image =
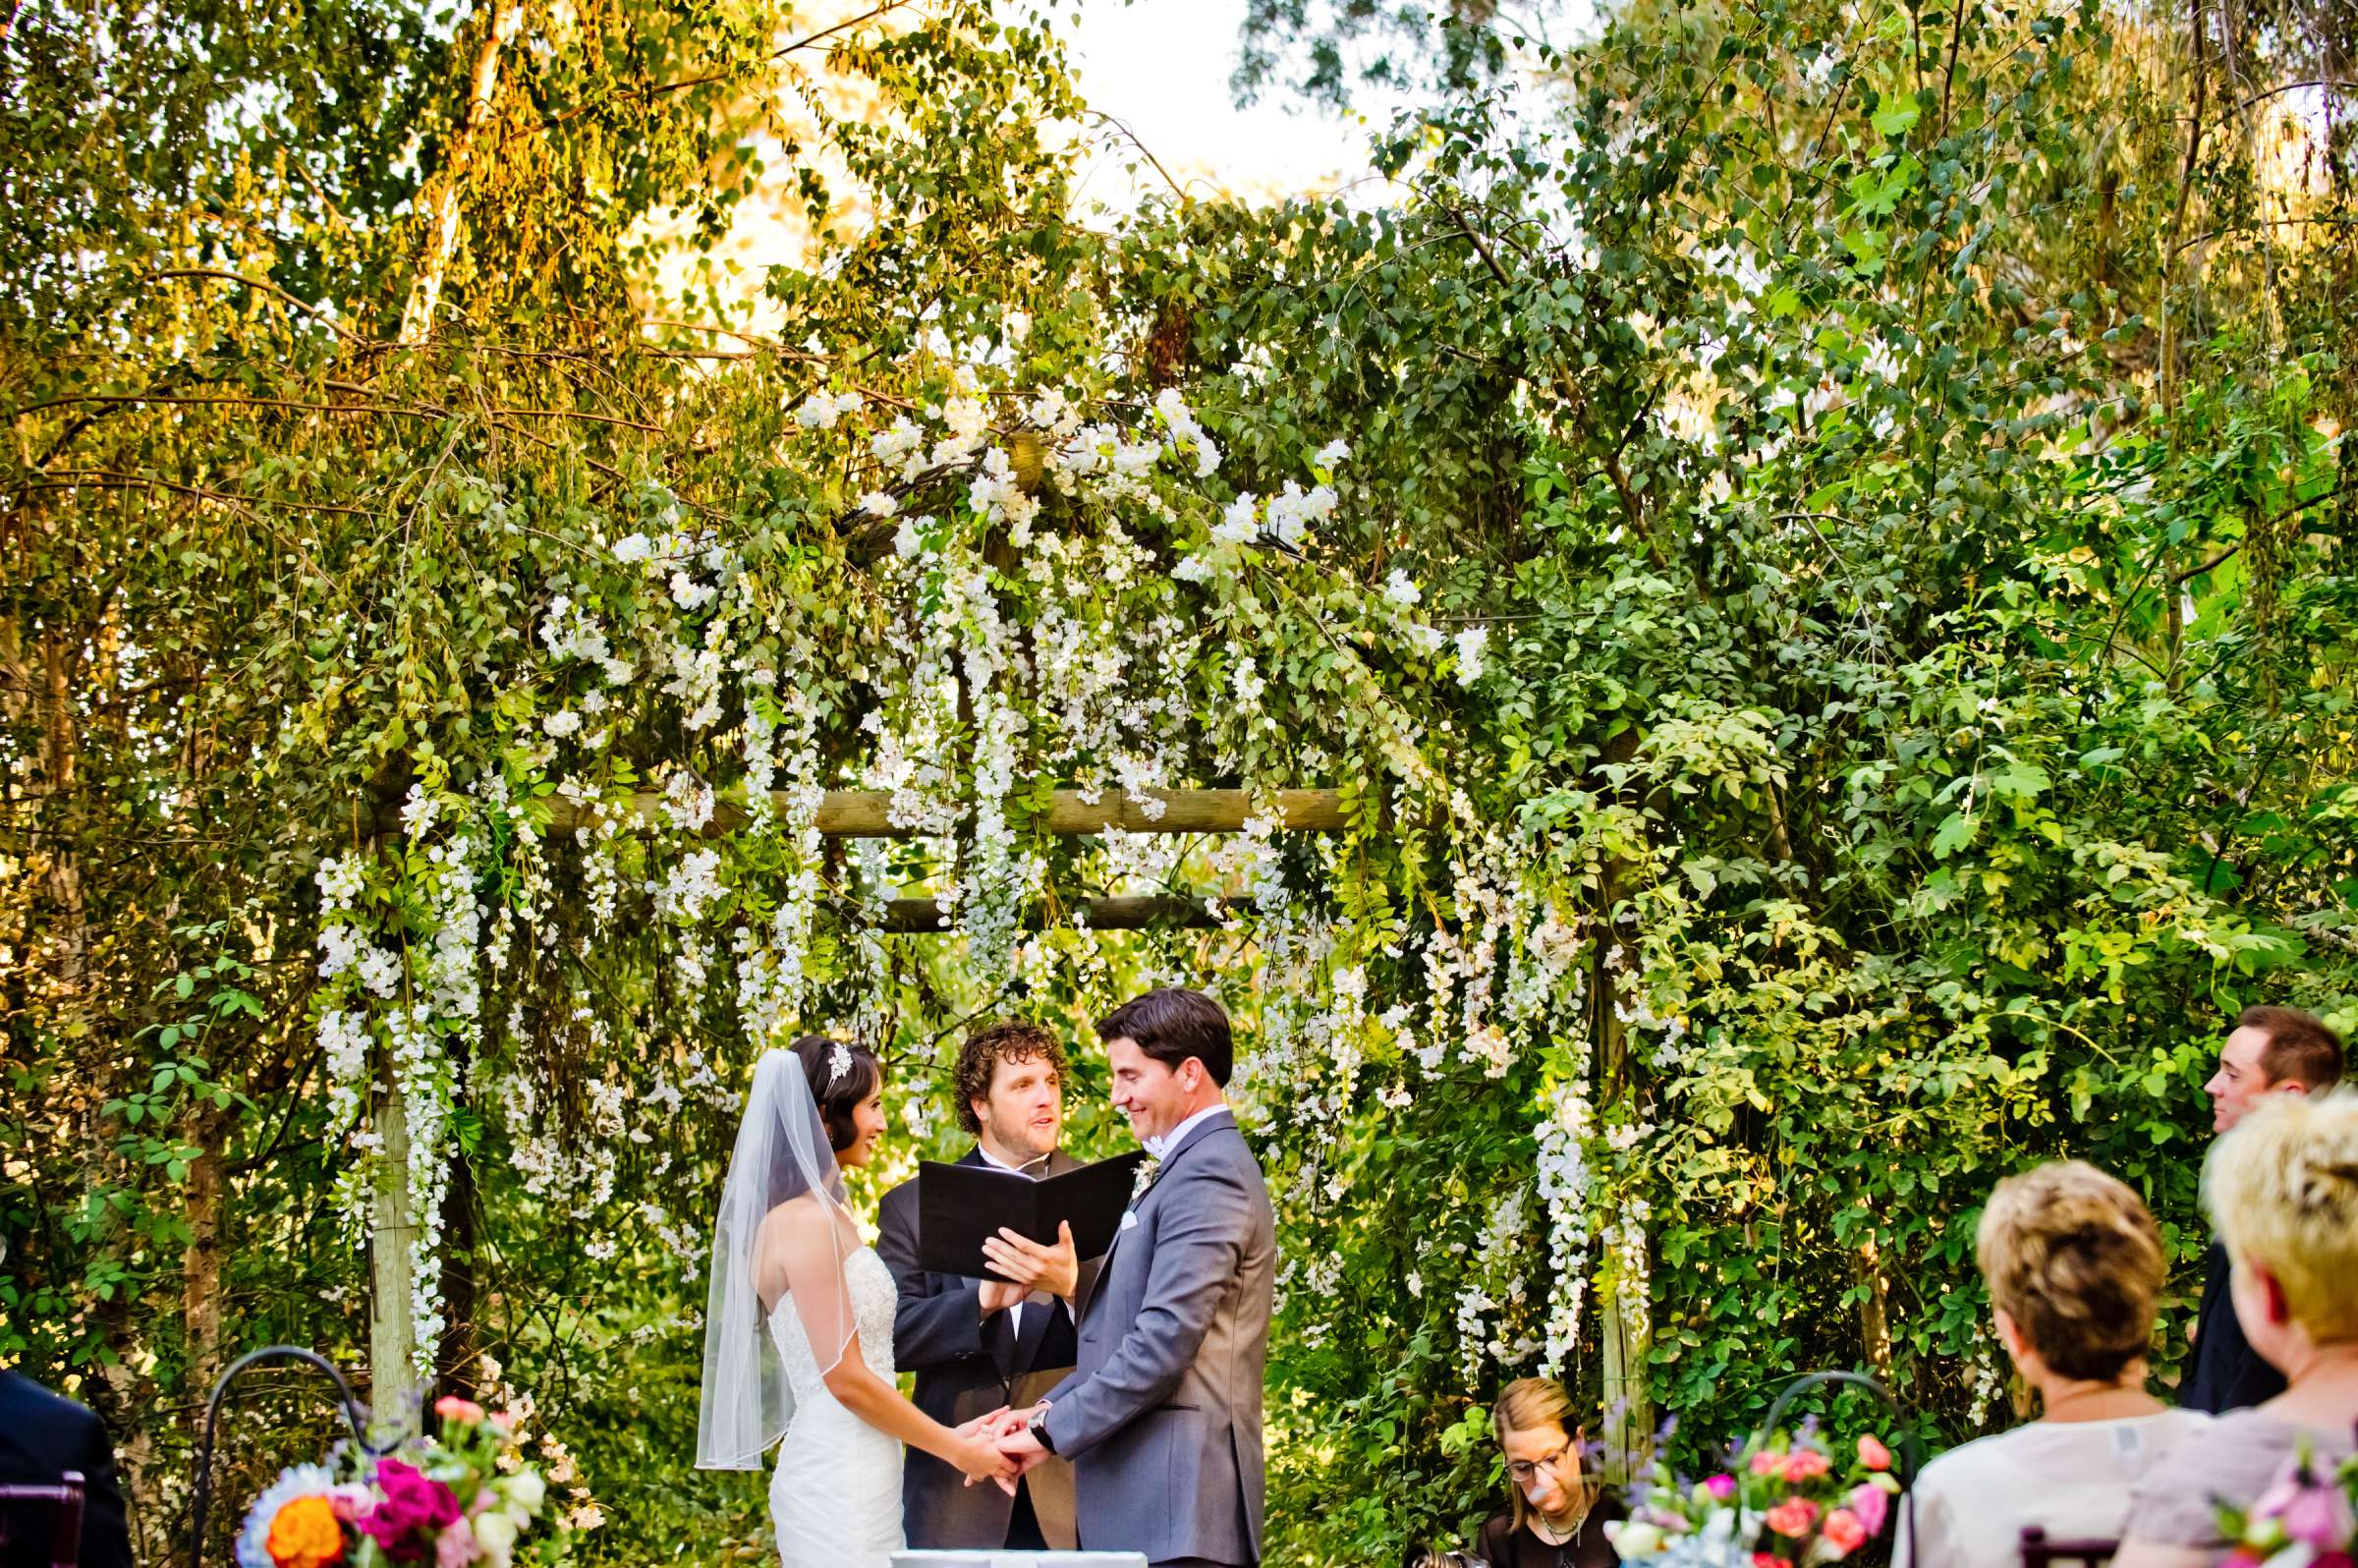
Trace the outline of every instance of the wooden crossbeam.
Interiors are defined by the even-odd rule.
[[[1197,929],[1217,927],[1223,922],[1207,910],[1203,900],[1166,895],[1088,898],[1064,906],[1054,925],[1085,925],[1091,930],[1130,930],[1160,926]],[[956,928],[956,917],[943,918],[930,898],[892,899],[882,922],[872,929],[896,933],[939,933]],[[1036,905],[1025,915],[1026,929],[1041,929],[1050,924],[1046,907]]]
[[[1055,790],[1046,812],[1031,819],[1035,827],[1058,836],[1091,836],[1115,828],[1134,833],[1231,833],[1241,831],[1251,812],[1251,797],[1246,791],[1221,789],[1125,792],[1109,788],[1091,801],[1079,790]],[[841,838],[910,837],[910,830],[891,822],[889,791],[829,791],[817,811],[816,827],[823,836]],[[1275,791],[1280,827],[1290,831],[1332,832],[1344,827],[1339,793],[1328,788]],[[551,835],[569,835],[590,816],[576,802],[552,795]],[[740,829],[747,820],[742,799],[716,802],[707,837]],[[663,796],[647,791],[635,796],[625,810],[637,822],[651,826],[663,822]],[[783,792],[772,792],[773,810],[783,816],[791,799]]]

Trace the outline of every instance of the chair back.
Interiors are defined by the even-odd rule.
[[[85,1481],[81,1473],[68,1471],[54,1484],[0,1484],[0,1568],[76,1568],[80,1555]]]
[[[2053,1568],[2057,1564],[2079,1564],[2083,1568],[2106,1568],[2119,1548],[2119,1540],[2049,1540],[2044,1526],[2027,1525],[2020,1532],[2019,1550],[2023,1568]]]

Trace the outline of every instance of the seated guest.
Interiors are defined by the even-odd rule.
[[[1522,1378],[1505,1386],[1493,1408],[1492,1426],[1505,1464],[1510,1489],[1510,1509],[1491,1516],[1481,1532],[1480,1557],[1493,1568],[1612,1568],[1620,1560],[1603,1534],[1603,1523],[1626,1517],[1625,1509],[1585,1472],[1582,1429],[1575,1424],[1573,1400],[1560,1382],[1551,1378]]]
[[[2137,1488],[2117,1568],[2194,1568],[2217,1561],[2226,1547],[2215,1512],[2219,1500],[2248,1507],[2277,1479],[2305,1442],[2321,1465],[2331,1467],[2351,1453],[2358,1420],[2358,1095],[2338,1092],[2315,1096],[2281,1095],[2251,1111],[2214,1145],[2204,1174],[2205,1203],[2230,1257],[2232,1301],[2243,1334],[2256,1352],[2286,1378],[2286,1391],[2256,1407],[2218,1416],[2200,1441],[2181,1444],[2155,1465]]]
[[[2166,1407],[2145,1390],[2147,1356],[2166,1268],[2159,1228],[2144,1203],[2125,1184],[2083,1161],[2050,1163],[1998,1182],[1979,1220],[1977,1254],[1999,1336],[2019,1373],[2041,1399],[2041,1417],[2030,1424],[1954,1448],[1926,1466],[1914,1485],[1914,1529],[1918,1557],[1903,1538],[1891,1560],[1952,1568],[2014,1568],[2024,1526],[2044,1526],[2050,1540],[2116,1540],[2127,1515],[2132,1487],[2168,1448],[2208,1427],[2207,1416]]]
[[[79,1561],[81,1568],[129,1568],[132,1562],[124,1501],[118,1484],[112,1446],[100,1418],[86,1407],[56,1394],[14,1372],[0,1370],[0,1484],[56,1485],[68,1471],[83,1476],[84,1501]]]

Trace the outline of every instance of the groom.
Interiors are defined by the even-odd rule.
[[[1114,1099],[1154,1160],[1083,1305],[1077,1370],[1000,1437],[1001,1448],[1028,1468],[1051,1455],[1071,1461],[1077,1484],[1080,1545],[1087,1550],[1143,1551],[1155,1568],[1247,1567],[1260,1561],[1263,1505],[1263,1380],[1274,1276],[1273,1213],[1260,1167],[1224,1101],[1234,1056],[1229,1022],[1217,1004],[1199,991],[1153,990],[1115,1009],[1097,1027],[1107,1050]]]

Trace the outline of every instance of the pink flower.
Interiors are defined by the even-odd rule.
[[[1825,1455],[1811,1449],[1798,1449],[1789,1456],[1783,1473],[1785,1481],[1797,1483],[1825,1476],[1830,1473],[1831,1464]]]
[[[374,1484],[381,1497],[373,1509],[354,1521],[356,1528],[375,1541],[390,1560],[401,1563],[421,1562],[433,1552],[434,1536],[461,1518],[459,1506],[451,1489],[441,1482],[430,1480],[403,1461],[384,1459],[377,1462]]]
[[[478,1546],[470,1522],[463,1516],[445,1528],[435,1541],[435,1568],[467,1568],[478,1556]]]
[[[1752,1455],[1749,1467],[1753,1475],[1761,1477],[1782,1477],[1786,1461],[1784,1455],[1763,1450]]]
[[[485,1413],[482,1407],[473,1402],[454,1395],[444,1397],[436,1401],[433,1407],[436,1415],[447,1421],[477,1424],[484,1421]]]
[[[1886,1521],[1888,1510],[1888,1498],[1882,1490],[1873,1484],[1863,1484],[1853,1489],[1849,1498],[1849,1507],[1869,1536],[1880,1535]]]
[[[1892,1455],[1886,1446],[1873,1434],[1862,1434],[1856,1442],[1859,1462],[1871,1471],[1883,1471],[1889,1469],[1892,1463]]]
[[[1714,1500],[1725,1501],[1737,1492],[1739,1484],[1735,1477],[1724,1472],[1710,1478],[1703,1484],[1707,1491]]]
[[[1803,1497],[1791,1497],[1767,1511],[1765,1521],[1770,1529],[1778,1534],[1797,1539],[1807,1536],[1818,1518],[1819,1508],[1815,1502]]]
[[[2338,1486],[2330,1483],[2301,1488],[2275,1515],[2288,1536],[2322,1553],[2341,1549],[2349,1542],[2358,1522],[2353,1520],[2351,1506]]]
[[[1847,1508],[1837,1508],[1826,1517],[1821,1537],[1834,1551],[1837,1556],[1846,1556],[1866,1541],[1871,1533],[1860,1519]]]
[[[1751,1556],[1751,1568],[1791,1568],[1790,1559],[1767,1553],[1755,1551]]]

